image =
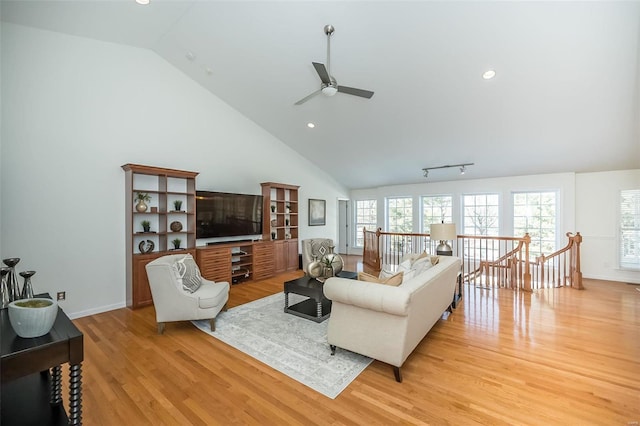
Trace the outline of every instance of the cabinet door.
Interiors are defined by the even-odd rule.
[[[298,246],[298,240],[292,240],[286,240],[286,270],[288,271],[297,270],[299,265]]]
[[[286,271],[287,263],[287,256],[286,258],[287,252],[287,246],[285,246],[285,241],[274,241],[274,271],[276,274],[281,273]]]
[[[151,305],[153,301],[145,267],[151,261],[161,256],[160,254],[156,255],[152,255],[134,256],[133,263],[133,277],[132,300],[132,307],[136,308],[144,306]]]

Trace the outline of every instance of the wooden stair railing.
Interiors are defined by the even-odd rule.
[[[567,232],[568,243],[565,247],[547,256],[543,254],[537,257],[533,270],[534,272],[534,278],[533,282],[541,286],[538,288],[551,287],[559,287],[566,286],[581,290],[584,289],[582,282],[582,277],[580,261],[580,245],[582,241],[582,237],[578,231],[575,236],[571,232]]]
[[[532,238],[527,234],[523,237],[498,237],[458,235],[454,245],[454,254],[463,260],[463,279],[465,283],[487,288],[497,288],[502,287],[527,291],[535,290],[547,287],[568,286],[582,290],[582,274],[580,270],[580,245],[582,238],[578,232],[575,236],[567,232],[569,241],[566,247],[548,256],[541,255],[534,260],[529,259],[529,248]],[[404,255],[408,253],[419,253],[423,251],[435,254],[438,241],[431,241],[429,234],[398,233],[383,232],[379,227],[376,231],[364,231],[363,267],[366,272],[378,273],[384,265],[397,266]]]

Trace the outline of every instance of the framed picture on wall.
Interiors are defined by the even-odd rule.
[[[308,213],[309,215],[309,226],[322,226],[326,225],[326,200],[313,199],[309,199]]]

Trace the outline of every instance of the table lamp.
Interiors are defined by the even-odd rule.
[[[457,237],[455,224],[451,223],[435,223],[430,225],[430,236],[431,240],[439,241],[440,242],[436,249],[437,255],[443,255],[452,256],[453,252],[452,247],[448,243],[449,240],[455,240]]]

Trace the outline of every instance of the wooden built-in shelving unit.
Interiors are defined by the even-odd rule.
[[[126,270],[127,306],[135,308],[152,304],[152,299],[145,268],[146,263],[166,254],[189,253],[195,256],[196,233],[195,226],[195,179],[198,173],[193,172],[134,164],[126,164],[122,166],[125,174],[126,256]],[[142,212],[135,210],[137,193],[145,193],[151,197],[146,211]],[[181,240],[180,250],[174,250],[171,241],[177,238]],[[182,200],[182,211],[174,211],[174,200]],[[151,223],[150,232],[144,232],[141,222],[145,220]],[[182,229],[178,231],[173,231],[170,224],[174,222],[180,222]],[[149,245],[147,241],[153,242],[154,249],[148,252],[141,251],[140,247],[146,249]]]

